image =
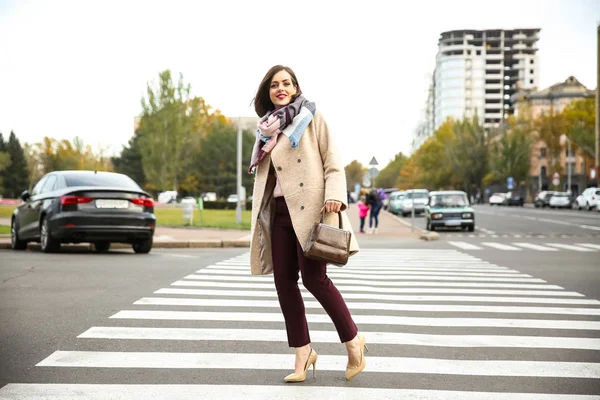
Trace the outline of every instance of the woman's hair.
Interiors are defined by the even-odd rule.
[[[262,118],[267,112],[272,110],[275,108],[269,96],[270,85],[274,75],[283,70],[289,73],[292,79],[292,84],[297,88],[297,93],[293,96],[292,101],[302,94],[298,81],[295,74],[291,68],[281,65],[276,65],[269,69],[269,70],[264,77],[259,86],[256,94],[254,98],[254,107],[258,116]]]

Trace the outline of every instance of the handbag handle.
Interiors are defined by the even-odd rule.
[[[341,211],[339,211],[337,212],[339,219],[339,229],[344,229],[343,226],[342,216]],[[320,223],[324,223],[324,216],[326,211],[324,209],[321,213]]]

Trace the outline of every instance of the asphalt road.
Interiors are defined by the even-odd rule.
[[[45,254],[34,251],[20,252],[0,251],[0,399],[57,398],[179,398],[329,398],[514,399],[517,393],[526,394],[518,399],[562,399],[555,394],[578,394],[600,399],[600,249],[541,251],[524,248],[514,252],[481,245],[482,241],[511,244],[512,238],[464,236],[460,241],[481,249],[460,249],[445,239],[435,242],[361,236],[363,251],[342,269],[331,267],[329,275],[339,287],[369,345],[366,372],[350,382],[344,381],[345,353],[327,316],[308,293],[305,299],[314,346],[320,356],[317,366],[318,377],[298,385],[286,385],[281,381],[293,364],[271,277],[248,277],[248,253],[243,249],[156,250],[144,257],[129,252]]]
[[[600,212],[570,209],[539,209],[529,206],[521,207],[491,206],[487,205],[474,205],[476,220],[476,234],[499,235],[524,235],[554,237],[563,235],[581,237],[600,237]],[[415,225],[425,229],[425,219],[422,215],[415,218]],[[456,229],[446,229],[439,231],[442,236],[456,233]],[[402,218],[410,223],[411,217]]]

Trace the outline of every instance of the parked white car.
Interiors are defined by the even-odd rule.
[[[228,196],[227,201],[227,202],[236,203],[238,202],[238,195],[236,194],[232,194]]]
[[[555,192],[549,200],[549,206],[552,208],[571,208],[571,198],[569,194],[565,192]]]
[[[489,201],[490,206],[493,205],[502,205],[506,202],[507,194],[505,193],[495,193],[490,196]]]
[[[576,201],[578,209],[583,209],[590,210],[594,208],[598,209],[598,203],[600,200],[600,189],[595,187],[591,187],[586,189],[577,197]]]
[[[427,206],[429,195],[429,191],[426,189],[412,189],[404,192],[405,195],[402,201],[401,211],[403,218],[412,213],[413,206],[415,215],[424,213],[426,204]]]

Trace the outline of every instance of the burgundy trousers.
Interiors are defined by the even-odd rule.
[[[306,319],[304,303],[298,286],[299,270],[301,274],[303,285],[316,298],[333,321],[342,343],[352,340],[356,336],[358,331],[343,298],[326,273],[326,263],[306,258],[295,234],[287,206],[283,197],[277,197],[276,202],[276,209],[272,232],[272,252],[274,271],[274,279],[280,305],[285,321],[289,347],[301,347],[311,342]]]

